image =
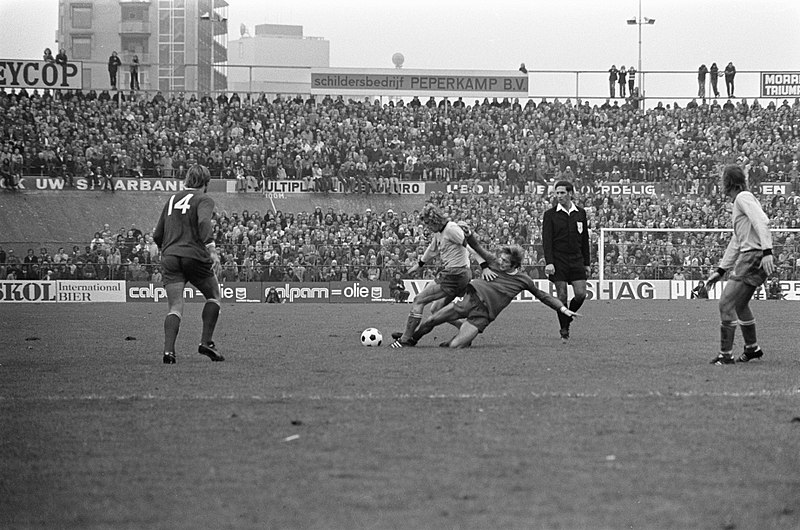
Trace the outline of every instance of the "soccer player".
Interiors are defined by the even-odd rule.
[[[437,326],[446,322],[456,325],[459,329],[457,336],[439,346],[454,348],[465,348],[471,346],[472,342],[500,313],[522,290],[528,290],[539,300],[570,319],[580,315],[566,307],[560,300],[538,289],[531,278],[519,270],[524,253],[519,246],[503,246],[496,257],[490,254],[474,241],[470,241],[470,245],[483,260],[481,267],[490,269],[494,274],[494,279],[489,280],[478,278],[471,281],[464,296],[460,301],[452,302],[429,316],[413,334],[412,339],[415,343]]]
[[[769,221],[758,200],[747,188],[746,178],[743,170],[734,164],[725,167],[722,176],[722,190],[732,201],[732,224],[734,232],[717,269],[705,282],[708,290],[729,270],[734,268],[719,300],[720,324],[720,353],[710,361],[715,365],[733,364],[735,361],[732,354],[736,325],[740,326],[744,340],[744,352],[737,358],[740,363],[763,357],[763,352],[757,341],[755,318],[748,304],[755,291],[775,270]]]
[[[556,297],[572,311],[577,311],[586,299],[586,281],[591,272],[588,224],[586,211],[573,202],[574,187],[570,181],[557,181],[555,187],[556,205],[544,213],[542,231],[543,250],[546,265],[545,272],[556,287]],[[563,313],[559,313],[560,336],[565,343],[569,339],[571,318]],[[574,295],[573,299],[568,304],[568,284],[572,284]]]
[[[206,299],[202,314],[202,335],[198,352],[214,361],[224,361],[224,357],[218,353],[212,339],[220,311],[220,290],[216,275],[220,272],[220,261],[212,236],[212,226],[211,221],[215,202],[205,193],[210,179],[210,171],[203,165],[194,165],[187,172],[184,182],[186,189],[171,196],[164,207],[152,237],[161,251],[162,259],[163,283],[166,289],[169,310],[164,322],[165,337],[163,359],[164,364],[176,364],[175,346],[184,307],[183,292],[187,281],[199,289]]]
[[[457,296],[462,296],[471,279],[470,260],[465,233],[459,225],[449,220],[431,203],[424,207],[421,217],[422,221],[432,234],[432,240],[424,252],[422,258],[408,270],[411,275],[424,266],[426,262],[438,255],[444,267],[434,281],[430,283],[414,298],[404,333],[392,333],[395,340],[390,347],[397,348],[416,345],[412,337],[422,319],[424,309],[426,305],[433,304],[431,308],[432,312],[449,303]]]

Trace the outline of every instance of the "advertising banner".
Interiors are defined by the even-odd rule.
[[[42,61],[28,60],[0,59],[0,88],[17,89],[82,89],[82,62],[71,61],[64,64]]]
[[[87,280],[28,281],[0,280],[0,303],[35,303],[162,302],[166,301],[166,291],[163,286],[147,282]],[[270,288],[274,288],[283,303],[382,303],[395,301],[390,295],[388,282],[351,282],[232,282],[220,285],[222,303],[260,303],[265,301]],[[674,281],[669,280],[588,280],[587,285],[587,300],[683,300],[693,298],[692,291],[698,282],[689,280]],[[759,286],[753,296],[754,300],[774,299],[792,301],[800,300],[800,280],[784,280],[779,282],[780,290],[768,297],[766,285]],[[432,280],[404,280],[405,288],[410,294],[408,302],[412,302],[417,294]],[[205,302],[202,294],[189,283],[183,291],[187,302]],[[554,284],[546,280],[533,280],[538,288],[552,295],[556,295]],[[726,282],[718,282],[708,293],[708,299],[715,300],[720,298]],[[522,291],[513,302],[532,302],[537,300],[528,291]],[[570,286],[567,293],[573,297]]]
[[[693,298],[692,291],[698,282],[689,280],[674,281],[670,280],[605,280],[601,282],[597,280],[588,280],[587,285],[587,300],[670,300],[689,299]],[[780,300],[800,300],[800,280],[784,280],[779,282],[781,287]],[[408,301],[412,302],[414,298],[431,280],[404,280],[405,289],[410,293]],[[548,280],[533,280],[538,288],[556,297],[555,286]],[[709,299],[719,299],[727,282],[718,282],[708,293]],[[537,300],[529,292],[524,291],[515,298],[513,302],[528,302]],[[767,298],[765,286],[761,285],[754,294],[753,299],[758,300]],[[574,296],[570,285],[568,289],[569,298]]]
[[[263,302],[264,298],[260,288],[262,284],[257,282],[231,282],[220,285],[221,303],[256,303]],[[167,297],[165,288],[160,284],[156,284],[145,282],[127,282],[126,289],[126,302],[164,302]],[[205,299],[200,291],[188,283],[184,289],[184,297],[187,302],[199,302],[204,303]]]
[[[269,180],[264,182],[265,190],[268,197],[275,198],[283,198],[283,194],[308,193],[315,193],[312,187],[302,180]],[[421,181],[400,181],[397,193],[401,195],[424,195],[431,190],[426,190],[426,186],[431,184]],[[343,193],[342,188],[340,183],[337,181],[333,183],[333,188],[329,193]],[[230,184],[227,189],[228,193],[237,193],[235,185],[235,181],[228,181]]]
[[[606,182],[601,184],[597,190],[598,193],[605,194],[627,196],[641,196],[662,195],[662,183],[654,182],[624,183],[610,182]]]
[[[800,72],[761,72],[761,97],[771,98],[790,97],[800,97]]]
[[[57,302],[61,303],[68,302],[126,302],[126,281],[86,280],[57,280]]]
[[[394,301],[389,294],[389,282],[355,282],[263,282],[261,295],[264,300],[270,288],[274,288],[284,303],[324,302],[341,303],[369,303]]]
[[[156,179],[120,178],[114,180],[114,191],[147,193],[152,192],[177,192],[185,189],[183,181],[175,179]],[[26,190],[49,191],[86,191],[90,189],[89,183],[87,179],[80,177],[74,179],[75,187],[69,187],[63,179],[50,177],[24,176],[20,182],[21,189]],[[219,189],[215,190],[213,185],[216,182],[212,180],[209,184],[209,191],[225,191],[224,181],[217,181]],[[96,186],[94,190],[100,190]]]
[[[42,303],[53,303],[57,301],[57,281],[51,281],[8,280],[0,280],[0,303],[27,303],[31,302]]]
[[[500,195],[501,193],[497,186],[493,186],[487,181],[481,181],[468,180],[464,181],[455,181],[451,182],[437,181],[426,183],[426,188],[429,193],[434,191],[438,192],[469,195]],[[549,186],[541,183],[532,183],[536,188],[532,190],[535,195],[540,196],[546,194],[549,190]]]
[[[311,70],[311,94],[322,94],[354,93],[368,95],[416,95],[421,93],[450,96],[458,94],[516,97],[527,97],[529,88],[529,77],[517,71],[468,71],[446,70],[402,70],[344,68]]]
[[[389,282],[330,282],[331,302],[361,303],[366,302],[390,302],[394,300],[389,294]]]
[[[791,182],[763,182],[759,185],[761,194],[774,196],[775,195],[791,195],[793,188]]]

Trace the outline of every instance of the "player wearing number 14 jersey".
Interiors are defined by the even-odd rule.
[[[169,309],[164,321],[165,336],[163,362],[169,364],[176,364],[175,345],[182,317],[184,302],[183,292],[187,282],[195,286],[204,296],[206,300],[202,313],[203,330],[198,352],[214,361],[224,361],[224,357],[218,353],[212,339],[220,311],[220,288],[216,277],[220,269],[220,260],[213,240],[211,220],[214,208],[214,200],[205,193],[210,177],[209,169],[201,165],[194,165],[188,171],[184,182],[186,189],[171,196],[164,207],[153,235],[154,240],[161,252],[162,258],[161,265]]]

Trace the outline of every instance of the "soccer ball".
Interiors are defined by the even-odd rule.
[[[380,331],[375,328],[367,328],[362,332],[361,337],[361,341],[362,345],[367,346],[380,346],[382,343],[382,335]]]

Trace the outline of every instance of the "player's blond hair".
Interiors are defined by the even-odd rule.
[[[441,212],[437,207],[431,204],[426,204],[421,215],[421,219],[425,224],[440,226],[444,225],[447,221],[447,219]]]
[[[508,254],[509,258],[509,262],[512,269],[518,269],[522,264],[524,253],[522,248],[516,245],[510,245],[508,246],[503,246],[500,252],[504,254]]]

